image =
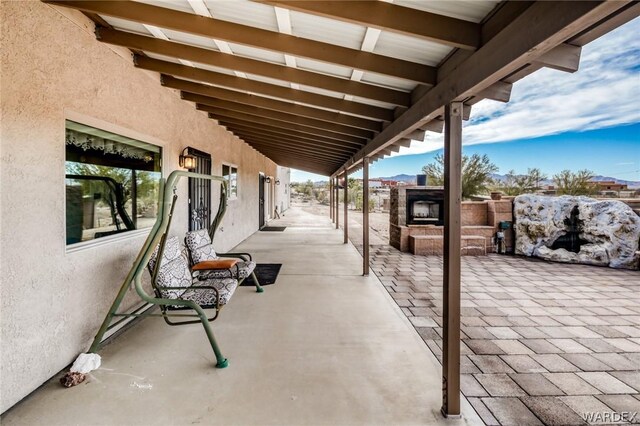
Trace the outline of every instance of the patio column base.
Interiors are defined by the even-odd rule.
[[[440,411],[442,415],[445,419],[458,420],[463,418],[462,414],[447,414],[445,410],[445,407],[442,407]]]

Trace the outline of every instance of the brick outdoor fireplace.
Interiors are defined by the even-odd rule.
[[[389,236],[391,245],[402,251],[425,255],[435,255],[442,254],[443,247],[444,213],[444,192],[442,187],[414,186],[391,188],[390,197],[390,225]],[[513,205],[511,198],[500,200],[474,201],[462,202],[462,255],[480,255],[495,251],[494,238],[500,221],[513,221],[512,209]],[[511,250],[513,246],[513,233],[510,228],[505,234],[507,250]]]

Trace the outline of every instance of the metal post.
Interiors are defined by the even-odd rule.
[[[441,411],[445,417],[460,417],[460,316],[461,250],[461,205],[462,111],[462,102],[453,102],[445,107],[444,185],[445,198],[444,211],[445,215],[444,228],[444,262],[443,293],[443,354],[442,358],[443,368],[443,405]]]
[[[345,167],[344,174],[344,186],[343,190],[344,196],[344,222],[343,226],[344,234],[344,244],[348,244],[348,173]]]
[[[330,218],[333,222],[333,179],[331,178],[329,182],[329,188],[328,186],[329,192],[329,212]]]
[[[336,229],[339,229],[339,179],[337,176],[335,179],[335,219]]]
[[[364,156],[363,159],[363,275],[368,277],[370,269],[370,257],[369,236],[370,232],[369,225],[369,157]]]

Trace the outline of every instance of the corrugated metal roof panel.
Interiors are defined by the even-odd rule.
[[[366,31],[366,27],[313,15],[292,11],[290,13],[293,35],[332,44],[351,48],[359,50]]]
[[[301,85],[299,85],[300,90],[332,97],[336,98],[343,99],[344,95],[343,93],[336,92],[323,89],[309,86]]]
[[[278,27],[274,7],[266,4],[248,1],[214,1],[209,0],[204,1],[214,18],[273,31],[278,31]]]
[[[230,47],[234,54],[245,57],[278,64],[284,65],[285,63],[284,54],[278,52],[267,50],[257,48],[239,44],[233,43],[228,43]]]
[[[110,17],[111,16],[99,15],[104,20],[110,25],[116,29],[144,35],[150,36],[151,34],[142,24],[118,18]]]
[[[387,31],[382,31],[374,49],[374,53],[406,60],[427,65],[434,66],[438,65],[453,49],[451,47],[421,39]]]
[[[395,109],[396,105],[384,102],[378,101],[373,100],[356,96],[351,96],[351,97],[353,101],[384,108],[391,109]]]
[[[192,45],[218,51],[217,47],[213,40],[207,37],[199,36],[177,31],[161,28],[162,31],[170,40],[190,45]]]
[[[135,1],[152,5],[180,11],[184,12],[193,13],[193,10],[187,0],[133,0]]]
[[[417,85],[417,83],[406,80],[398,78],[392,77],[370,72],[364,72],[361,81],[367,83],[369,83],[381,86],[386,87],[397,89],[405,91],[412,91]]]
[[[296,62],[299,68],[316,72],[324,74],[346,78],[350,78],[352,73],[353,69],[351,68],[340,66],[334,64],[302,58],[296,57]]]
[[[394,4],[401,6],[420,10],[478,23],[482,21],[495,7],[501,1],[497,0],[459,0],[453,1],[449,0],[443,1],[427,1],[405,0],[395,0]]]
[[[246,74],[248,79],[257,81],[271,84],[283,87],[290,88],[290,83],[286,81],[280,80],[253,74]]]

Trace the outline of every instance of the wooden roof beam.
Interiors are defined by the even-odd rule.
[[[341,141],[304,134],[296,134],[293,132],[288,132],[284,128],[281,132],[280,129],[269,129],[264,126],[256,125],[251,125],[251,123],[243,122],[239,120],[235,120],[226,118],[219,118],[218,120],[220,124],[232,131],[236,130],[276,138],[285,138],[291,140],[297,140],[301,142],[306,142],[321,143],[325,146],[332,146],[354,150],[361,148],[365,144],[355,144],[345,141]]]
[[[249,129],[274,136],[279,136],[283,135],[304,140],[319,141],[327,143],[332,143],[347,146],[353,146],[358,148],[358,149],[365,145],[365,141],[357,142],[342,140],[338,140],[296,131],[294,130],[256,123],[254,122],[236,118],[224,117],[216,117],[209,113],[209,117],[217,120],[222,125],[227,126],[231,126]]]
[[[223,53],[208,49],[112,29],[96,27],[96,38],[102,42],[129,48],[133,50],[149,52],[162,55],[247,73],[259,75],[283,81],[295,83],[341,93],[348,94],[395,105],[406,106],[410,104],[410,94],[405,92],[304,70]]]
[[[314,146],[322,146],[323,148],[332,149],[342,152],[348,151],[349,152],[355,152],[358,150],[358,146],[346,144],[337,141],[327,142],[310,139],[306,139],[284,134],[278,134],[271,132],[267,132],[261,129],[260,130],[231,123],[223,124],[228,130],[234,133],[242,133],[242,134],[269,138],[274,139],[284,139],[301,143],[302,144],[310,144]]]
[[[229,110],[211,107],[205,105],[197,104],[196,108],[202,111],[209,112],[212,118],[223,117],[242,120],[248,122],[253,122],[260,125],[264,125],[297,131],[297,132],[320,136],[341,141],[343,140],[358,143],[364,143],[365,139],[353,136],[341,134],[332,131],[314,128],[298,124],[281,121],[271,120],[267,118],[255,116]]]
[[[482,90],[477,93],[472,97],[470,101],[464,101],[469,105],[474,104],[484,99],[488,99],[493,100],[499,102],[509,102],[513,84],[501,81],[498,81],[492,85]]]
[[[435,118],[423,124],[420,127],[421,130],[434,132],[438,133],[442,133],[443,132],[444,124],[444,120],[436,118]]]
[[[555,69],[561,71],[572,73],[576,72],[579,68],[582,47],[564,43],[563,43],[536,59],[533,63],[542,65],[545,67]]]
[[[193,102],[199,105],[205,105],[216,108],[229,110],[285,122],[297,124],[320,129],[330,130],[337,133],[369,139],[373,137],[374,133],[366,130],[351,127],[343,125],[305,117],[301,117],[296,115],[252,106],[245,104],[211,98],[200,95],[196,95],[183,92],[181,94],[182,99]]]
[[[269,155],[292,156],[297,159],[302,159],[309,162],[318,164],[329,165],[336,167],[341,163],[341,160],[329,159],[323,158],[301,151],[293,150],[286,148],[277,148],[257,143],[253,143],[249,140],[246,140],[247,143],[253,146],[260,151],[265,152]]]
[[[229,75],[154,59],[134,54],[134,65],[139,68],[179,77],[225,87],[237,90],[261,94],[287,100],[291,102],[298,102],[309,105],[341,111],[355,115],[387,121],[393,121],[393,110],[328,96],[247,79],[237,77]]]
[[[274,1],[262,1],[265,3],[306,13],[313,14],[343,21],[420,38],[458,48],[473,50],[480,46],[480,25],[467,21],[378,1],[321,1],[278,0]]]
[[[246,45],[277,52],[339,65],[431,85],[435,84],[436,69],[430,66],[303,38],[189,13],[132,1],[49,1],[48,3],[80,10],[92,13],[105,15],[136,22],[219,40]],[[451,27],[451,32],[459,31],[457,27]]]
[[[283,142],[297,146],[304,147],[308,147],[312,149],[318,149],[324,152],[343,155],[344,154],[352,154],[358,150],[350,146],[342,146],[328,145],[321,142],[308,141],[304,141],[284,136],[277,137],[270,135],[262,134],[258,132],[236,128],[229,128],[235,134],[236,134],[259,139],[266,141]]]
[[[402,138],[395,143],[395,145],[402,147],[410,147],[412,143],[412,139]]]
[[[259,144],[276,148],[288,149],[303,153],[312,154],[319,158],[323,158],[343,161],[347,158],[349,158],[349,153],[347,152],[340,153],[324,150],[318,147],[311,147],[299,144],[295,142],[289,142],[285,140],[278,140],[266,139],[254,136],[239,133],[238,136],[247,141],[249,141],[254,144]]]
[[[199,103],[208,104],[204,99],[226,100],[265,109],[283,112],[339,124],[361,129],[377,132],[381,130],[381,122],[340,113],[277,100],[226,89],[195,83],[190,81],[177,79],[173,77],[164,75],[162,79],[163,86],[181,90],[182,94],[197,95],[201,95]]]

